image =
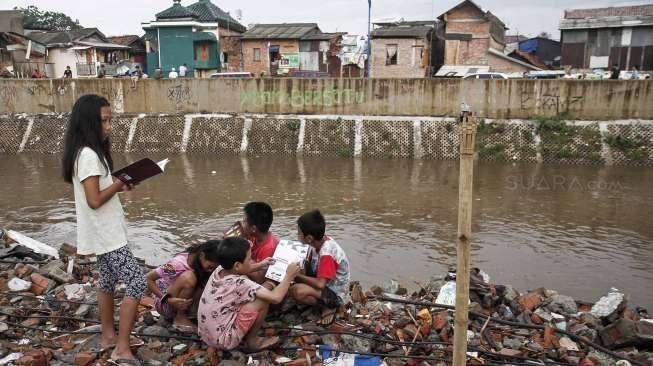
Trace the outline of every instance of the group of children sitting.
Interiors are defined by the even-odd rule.
[[[169,261],[148,273],[147,278],[149,290],[155,295],[155,309],[179,331],[192,333],[196,329],[191,319],[193,312],[197,314],[197,332],[208,345],[223,350],[231,350],[242,344],[243,349],[257,351],[275,344],[279,339],[258,337],[258,332],[263,324],[271,304],[278,304],[288,297],[301,304],[322,306],[323,323],[332,322],[337,308],[348,301],[350,273],[349,264],[346,254],[336,241],[325,235],[325,217],[317,210],[307,212],[297,219],[299,241],[310,246],[311,250],[306,264],[294,263],[290,264],[283,279],[278,284],[265,277],[268,266],[273,263],[273,256],[280,239],[270,230],[273,219],[273,211],[269,204],[262,202],[249,202],[244,207],[244,216],[237,229],[227,233],[222,240],[210,240],[199,245],[192,246],[185,251],[177,254]]]

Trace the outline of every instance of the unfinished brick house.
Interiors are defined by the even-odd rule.
[[[505,72],[521,72],[539,69],[525,62],[507,56],[504,52],[506,47],[505,32],[508,29],[502,21],[489,11],[485,11],[470,0],[465,0],[438,17],[444,24],[445,53],[444,58],[444,64],[451,66],[456,65],[479,66],[489,67],[490,71]]]
[[[421,78],[432,76],[442,64],[443,48],[443,40],[436,36],[436,21],[411,21],[409,22],[385,23],[375,23],[376,28],[372,33],[372,55],[371,76],[377,78],[394,78],[398,77]]]
[[[279,76],[283,75],[292,76],[340,76],[340,61],[338,57],[341,47],[342,33],[323,33],[316,23],[284,23],[282,24],[258,24],[248,30],[241,36],[243,55],[244,70],[253,73],[258,76]]]

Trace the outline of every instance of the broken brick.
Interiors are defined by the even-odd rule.
[[[24,278],[32,273],[33,269],[30,267],[22,263],[20,263],[16,266],[15,271],[15,275],[20,278]]]
[[[500,354],[508,356],[522,356],[522,352],[521,351],[508,348],[502,348],[499,352]]]
[[[37,318],[29,318],[20,323],[22,324],[21,325],[29,327],[34,327],[39,325],[41,321],[41,319]]]
[[[524,309],[532,311],[533,310],[541,304],[541,297],[539,293],[537,292],[531,292],[519,298],[519,303]]]
[[[75,365],[78,366],[87,366],[91,364],[95,359],[96,355],[90,352],[80,352],[75,355]]]
[[[38,295],[42,295],[48,287],[50,283],[51,280],[37,273],[32,273],[30,277],[33,284],[31,288],[31,292],[38,296]]]

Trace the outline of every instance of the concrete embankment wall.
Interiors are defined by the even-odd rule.
[[[79,96],[90,93],[106,96],[117,113],[177,114],[190,113],[240,113],[399,116],[454,116],[459,113],[461,102],[466,101],[477,116],[496,119],[525,119],[566,113],[579,120],[653,119],[653,81],[531,80],[393,79],[315,79],[266,78],[262,79],[190,79],[130,81],[121,79],[33,80],[0,80],[0,113],[64,113],[70,111],[74,102]]]
[[[218,156],[238,155],[255,156],[317,156],[377,158],[433,159],[459,159],[459,126],[454,118],[344,115],[274,115],[250,114],[116,114],[113,119],[112,145],[114,153],[208,154]],[[476,151],[478,159],[482,161],[521,161],[534,163],[653,166],[653,120],[591,121],[560,121],[553,119],[527,120],[499,120],[481,119],[478,129]],[[61,153],[69,113],[55,114],[0,114],[0,154],[39,153]]]

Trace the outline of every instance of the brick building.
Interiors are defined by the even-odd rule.
[[[282,24],[258,24],[251,28],[241,36],[242,49],[244,70],[259,75],[275,76],[280,75],[298,75],[300,71],[307,75],[338,76],[340,71],[340,65],[338,55],[343,33],[323,33],[316,23],[284,23]]]
[[[560,24],[562,48],[562,65],[580,69],[597,68],[606,68],[617,66],[624,70],[635,68],[648,71],[653,70],[653,4],[648,5],[600,8],[592,9],[576,9],[566,10]]]
[[[372,53],[371,76],[377,78],[407,77],[414,78],[431,77],[442,64],[443,46],[443,40],[436,36],[436,21],[413,21],[411,22],[385,23],[375,23],[376,28],[372,33]]]
[[[438,17],[444,24],[445,53],[444,58],[444,65],[488,66],[491,71],[508,72],[521,72],[539,69],[528,63],[512,58],[505,54],[506,46],[505,32],[507,28],[502,21],[489,11],[485,11],[470,0],[465,0]]]

